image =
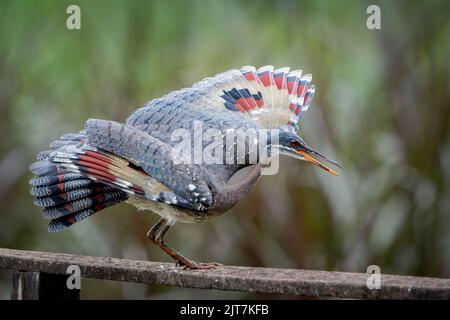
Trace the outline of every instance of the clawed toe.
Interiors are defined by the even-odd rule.
[[[176,261],[176,265],[184,270],[200,270],[213,269],[220,266],[223,266],[223,264],[217,263],[218,262],[206,263],[199,263],[191,261],[182,262],[180,261]]]
[[[220,266],[224,266],[222,264],[215,262],[211,262],[213,263],[198,263],[197,265],[198,269],[213,269]]]

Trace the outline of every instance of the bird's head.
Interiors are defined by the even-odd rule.
[[[282,128],[280,128],[279,135],[279,143],[278,148],[280,154],[303,160],[313,164],[330,173],[335,175],[339,174],[318,160],[319,159],[327,162],[341,168],[341,167],[337,162],[322,154],[316,151],[307,145],[304,141],[294,130],[290,130]]]

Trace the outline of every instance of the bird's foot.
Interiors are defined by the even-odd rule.
[[[178,260],[176,261],[176,265],[180,267],[184,270],[198,270],[213,269],[220,266],[224,265],[216,262],[208,263],[200,263],[185,259],[182,260]]]

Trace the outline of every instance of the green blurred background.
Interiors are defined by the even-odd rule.
[[[47,234],[47,223],[33,205],[28,183],[31,176],[28,169],[36,154],[61,134],[81,130],[87,117],[123,121],[135,109],[149,100],[222,71],[244,65],[289,65],[312,73],[317,90],[313,105],[301,124],[300,133],[310,145],[340,161],[344,168],[339,177],[334,177],[312,166],[290,159],[282,159],[279,175],[262,177],[246,199],[227,214],[203,224],[177,224],[166,237],[168,243],[193,259],[236,265],[366,272],[367,265],[378,264],[384,273],[440,277],[450,277],[450,63],[450,3],[446,1],[172,1],[2,1],[0,7],[0,247],[159,261],[171,260],[144,237],[148,227],[158,219],[155,215],[137,213],[133,207],[123,204],[105,210],[59,234]],[[255,298],[260,296],[243,293],[208,291],[102,281],[82,280],[82,298]],[[375,3],[381,7],[382,30],[366,29],[367,5]],[[81,8],[81,30],[66,30],[66,7],[77,3]],[[9,298],[10,272],[0,271],[0,298]]]

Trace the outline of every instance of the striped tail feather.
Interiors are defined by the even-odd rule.
[[[121,191],[120,190],[108,192],[104,189],[109,187],[100,187],[97,194],[70,203],[68,209],[64,205],[64,209],[60,208],[57,209],[53,208],[48,208],[42,212],[44,216],[53,217],[49,224],[48,229],[51,232],[57,232],[65,229],[73,224],[82,220],[101,210],[119,203],[128,199],[128,194]],[[74,213],[63,214],[67,212],[71,212],[72,209]]]
[[[124,159],[89,146],[85,144],[86,138],[83,132],[78,134],[68,134],[55,141],[50,145],[50,149],[39,153],[36,162],[31,165],[30,169],[36,176],[30,180],[31,194],[35,197],[34,204],[41,208],[43,217],[51,220],[48,227],[50,232],[61,231],[75,223],[82,220],[103,209],[124,201],[128,199],[130,194],[139,196],[144,194],[142,187],[143,179],[147,176],[144,172]]]

